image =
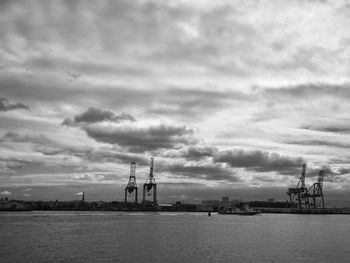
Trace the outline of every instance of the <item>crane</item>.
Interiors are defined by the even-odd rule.
[[[317,182],[312,185],[308,190],[305,185],[306,169],[306,164],[303,163],[301,176],[297,185],[295,188],[289,188],[287,193],[290,198],[291,208],[291,212],[308,213],[312,212],[315,213],[319,213],[325,210],[324,201],[323,190],[324,170],[320,170]]]
[[[132,162],[130,166],[130,174],[128,183],[126,187],[125,188],[125,203],[127,203],[127,200],[128,194],[131,195],[134,193],[134,203],[137,203],[138,201],[138,189],[136,181],[136,163],[134,162]]]
[[[148,177],[146,181],[143,186],[143,204],[145,205],[150,202],[151,206],[155,207],[157,204],[157,185],[153,174],[154,158],[151,158],[150,161],[150,172]],[[152,195],[153,195],[153,199],[152,201],[148,201],[146,196],[148,195]],[[151,190],[153,189],[153,193],[151,194]]]

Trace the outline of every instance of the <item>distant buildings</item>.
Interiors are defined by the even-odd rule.
[[[27,206],[22,202],[13,200],[8,200],[6,197],[5,200],[1,201],[0,202],[0,211],[28,211],[31,209]]]
[[[274,199],[270,198],[266,201],[251,201],[247,202],[250,207],[254,209],[259,210],[263,212],[278,212],[276,213],[284,212],[288,212],[290,208],[290,203],[288,202],[276,202]],[[222,199],[220,200],[206,200],[202,201],[200,205],[197,208],[198,211],[218,211],[218,209],[223,208],[227,208],[235,206],[242,204],[242,200],[234,199],[230,200],[229,197],[222,197]]]
[[[217,210],[221,207],[225,208],[233,206],[241,202],[240,200],[235,200],[237,199],[231,200],[230,201],[229,197],[222,197],[222,200],[206,200],[202,201],[198,208],[199,211],[219,211]]]

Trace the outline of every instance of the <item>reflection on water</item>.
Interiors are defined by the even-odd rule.
[[[134,262],[298,262],[349,262],[350,254],[350,217],[345,215],[309,215],[265,214],[247,217],[231,215],[221,215],[213,214],[209,218],[206,213],[143,213],[97,212],[33,212],[29,213],[0,213],[0,255],[1,262]]]

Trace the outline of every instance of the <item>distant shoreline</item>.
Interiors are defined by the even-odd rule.
[[[201,213],[205,214],[209,212],[207,211],[174,211],[152,210],[57,210],[53,209],[49,210],[42,210],[20,209],[1,209],[0,214],[3,213],[12,212],[16,213],[31,212],[112,212],[135,213],[140,213],[138,212],[147,213]],[[279,211],[281,212],[275,211],[260,211],[261,214],[288,214],[311,215],[340,215],[338,214],[345,215],[350,215],[350,212],[334,211],[312,212],[295,212]],[[212,214],[216,214],[218,212],[212,212]]]

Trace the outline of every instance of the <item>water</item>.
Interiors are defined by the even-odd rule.
[[[247,262],[350,262],[350,216],[344,215],[311,215],[265,214],[254,216],[219,215],[212,213],[211,218],[205,213],[144,213],[94,212],[32,212],[30,213],[0,213],[0,262],[123,262]]]

